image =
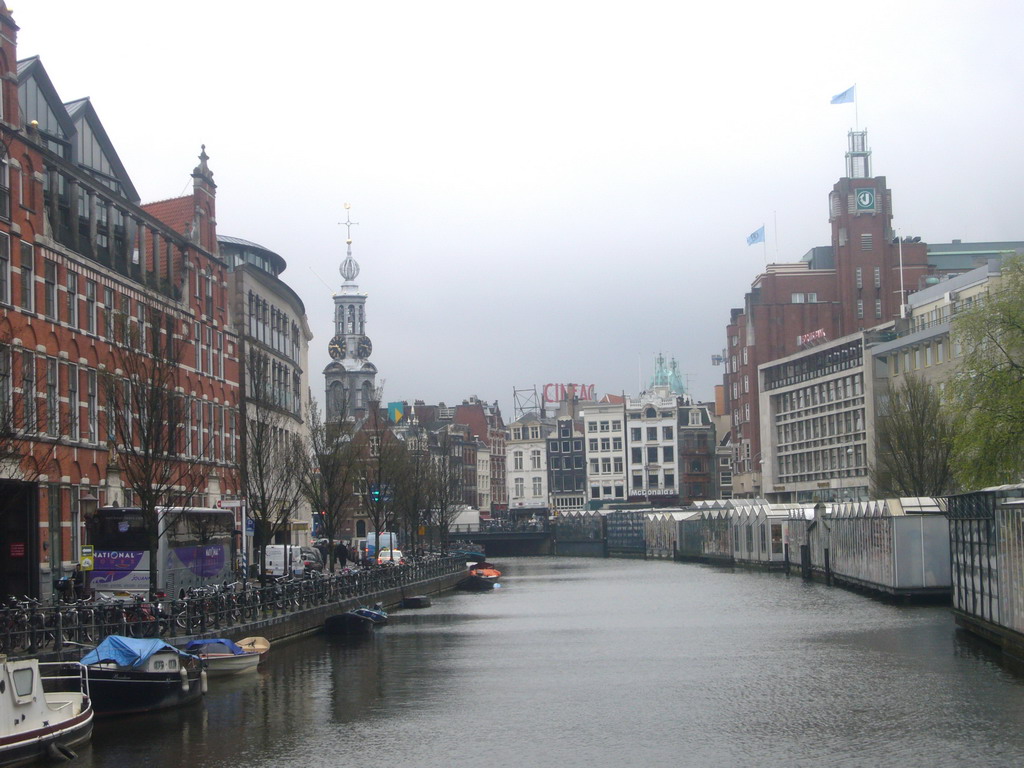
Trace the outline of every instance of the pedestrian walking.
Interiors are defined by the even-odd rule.
[[[339,568],[345,568],[349,556],[348,549],[343,541],[339,541],[335,549],[335,558],[338,564]]]

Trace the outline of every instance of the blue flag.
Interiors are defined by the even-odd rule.
[[[763,224],[760,228],[748,236],[746,240],[747,244],[750,245],[765,241],[765,228]]]
[[[851,103],[855,101],[855,90],[856,86],[854,85],[841,93],[836,95],[831,98],[831,104],[836,104]]]

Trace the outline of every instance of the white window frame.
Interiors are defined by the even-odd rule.
[[[9,236],[5,233],[0,233],[0,303],[11,305],[11,273],[10,240]]]

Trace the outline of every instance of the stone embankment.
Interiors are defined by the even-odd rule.
[[[277,580],[265,585],[236,585],[228,589],[212,589],[180,599],[165,599],[152,604],[141,600],[83,601],[71,604],[45,605],[30,601],[0,607],[0,651],[13,657],[74,658],[110,634],[160,638],[178,646],[199,637],[222,637],[237,639],[248,636],[262,636],[274,642],[299,637],[321,630],[326,618],[359,606],[380,603],[387,607],[397,607],[405,597],[434,594],[452,589],[467,576],[466,561],[461,558],[449,557],[419,561],[411,564],[352,570],[326,576]]]

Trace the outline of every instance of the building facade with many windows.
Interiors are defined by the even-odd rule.
[[[993,258],[986,265],[970,271],[953,275],[911,295],[908,300],[905,317],[897,324],[895,337],[873,347],[871,352],[874,363],[874,377],[882,382],[875,388],[884,389],[884,380],[891,380],[895,385],[908,375],[918,376],[941,388],[954,371],[963,353],[952,333],[952,323],[957,314],[982,301],[990,290],[997,290],[1001,275],[1001,259]]]
[[[547,442],[556,432],[555,426],[550,419],[544,418],[534,413],[528,413],[509,425],[509,437],[506,447],[506,474],[508,486],[508,515],[513,518],[529,515],[546,515],[549,511],[547,451]]]
[[[236,462],[239,395],[237,341],[229,316],[227,267],[217,251],[214,183],[205,150],[192,174],[192,192],[184,197],[144,206],[88,98],[69,102],[60,98],[38,57],[16,62],[17,28],[9,10],[0,5],[3,74],[0,78],[0,128],[3,146],[0,161],[0,388],[4,446],[0,484],[0,592],[48,598],[57,579],[73,570],[87,533],[87,519],[95,504],[131,505],[135,500],[123,467],[125,441],[142,439],[130,430],[138,415],[113,404],[135,387],[120,362],[133,356],[143,361],[159,354],[176,360],[175,406],[180,419],[175,435],[176,462],[190,467],[190,475],[170,492],[165,502],[207,505],[238,493]],[[114,430],[120,420],[130,431]]]
[[[628,498],[632,501],[648,502],[655,506],[677,505],[679,501],[679,439],[680,409],[684,404],[684,397],[675,394],[666,386],[656,386],[650,391],[642,393],[637,397],[627,397],[625,405],[626,423],[626,471],[628,479]]]
[[[586,454],[581,423],[570,417],[557,417],[555,421],[555,431],[548,440],[548,455],[547,460],[549,472],[550,507],[553,513],[560,513],[585,509],[587,500],[587,481]]]
[[[725,376],[726,412],[731,415],[734,456],[733,493],[740,498],[762,496],[762,464],[766,447],[761,444],[762,427],[761,398],[757,387],[758,367],[799,352],[810,344],[834,340],[899,318],[907,293],[917,289],[930,272],[928,249],[920,238],[898,237],[893,225],[893,197],[884,176],[873,176],[866,131],[850,131],[844,176],[837,181],[827,199],[831,236],[830,245],[813,248],[797,263],[771,264],[753,282],[742,308],[733,309],[726,331]]]
[[[268,424],[281,439],[294,438],[307,445],[309,435],[307,417],[309,392],[308,349],[311,336],[302,299],[280,277],[287,267],[285,259],[275,252],[248,240],[220,235],[217,239],[221,256],[228,265],[232,315],[239,341],[240,377],[243,418],[251,414],[250,406],[256,409],[253,418],[273,422]],[[300,499],[288,516],[287,531],[282,531],[278,543],[301,544],[308,541],[312,532],[312,510],[305,499]],[[263,403],[255,404],[253,400],[264,399]]]
[[[761,411],[764,416],[762,435],[764,488],[764,498],[777,502],[857,501],[869,499],[868,470],[873,458],[873,446],[869,438],[873,433],[873,383],[868,346],[892,334],[893,323],[876,330],[856,333],[773,362],[760,368]]]
[[[586,480],[590,506],[596,508],[607,504],[626,501],[627,495],[625,414],[623,397],[609,395],[598,402],[586,404],[580,414],[583,421],[583,438],[585,442],[587,471]]]
[[[888,383],[898,384],[908,375],[918,376],[939,389],[954,372],[964,354],[951,333],[954,316],[981,299],[998,284],[1001,259],[993,258],[985,265],[966,272],[952,273],[909,295],[901,318],[830,342],[820,342],[801,351],[759,367],[760,408],[762,423],[764,497],[773,502],[860,501],[870,498],[869,468],[875,465],[874,436],[876,415],[883,411]]]

